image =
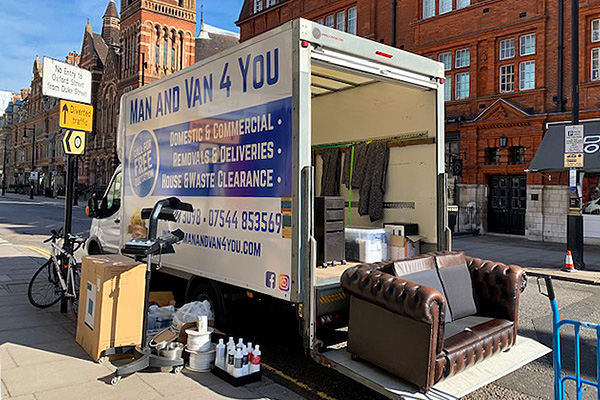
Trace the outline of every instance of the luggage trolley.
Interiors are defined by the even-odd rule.
[[[594,387],[597,389],[597,398],[600,399],[600,390],[599,386],[600,376],[600,324],[597,324],[569,319],[560,319],[559,311],[554,291],[551,277],[547,276],[542,278],[545,280],[547,293],[543,292],[540,285],[540,278],[538,278],[538,287],[541,293],[549,298],[552,310],[553,328],[553,356],[554,378],[554,396],[555,400],[565,400],[565,382],[569,380],[575,382],[576,388],[577,399],[581,400],[583,393],[583,384]],[[581,377],[580,342],[580,331],[581,327],[596,330],[597,359],[596,374],[596,382],[586,380]],[[560,337],[560,330],[565,325],[573,325],[575,334],[575,376],[562,376]]]

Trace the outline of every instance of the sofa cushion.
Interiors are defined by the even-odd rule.
[[[429,255],[425,255],[423,256],[415,257],[410,259],[394,261],[393,266],[393,274],[400,277],[401,276],[408,274],[425,270],[435,270],[435,258]],[[441,291],[442,295],[445,292]]]
[[[450,309],[452,313],[452,319],[457,320],[464,317],[476,314],[477,310],[471,276],[467,266],[465,256],[461,253],[454,252],[443,255],[436,255],[435,258],[438,269],[439,277],[444,289],[445,295]]]
[[[426,269],[421,271],[415,272],[401,276],[402,279],[416,283],[438,290],[445,297],[444,291],[438,275],[435,269]],[[452,321],[451,311],[449,308],[447,300],[445,303],[445,323],[448,323]]]
[[[513,322],[503,319],[487,318],[470,316],[445,325],[448,327],[457,322],[466,327],[451,336],[444,335],[443,351],[448,354],[458,351],[464,347],[471,346],[486,339],[494,336],[504,331],[512,332]],[[452,331],[456,330],[451,328]]]

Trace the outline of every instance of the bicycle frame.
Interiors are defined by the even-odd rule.
[[[54,241],[51,244],[52,247],[51,256],[53,263],[55,269],[59,279],[59,282],[63,291],[65,297],[70,298],[76,296],[75,280],[73,270],[74,266],[76,266],[77,262],[74,256],[65,251],[62,247],[58,246]],[[63,274],[61,272],[62,264],[59,259],[59,256],[63,257],[67,257],[68,262],[67,281],[63,278]]]
[[[597,398],[600,399],[600,324],[598,324],[570,319],[560,319],[559,311],[553,288],[551,277],[544,277],[548,293],[540,292],[549,298],[552,311],[553,327],[553,356],[554,378],[554,394],[555,400],[565,400],[565,381],[573,381],[576,385],[576,390],[577,400],[581,400],[583,393],[583,385],[595,387],[597,391]],[[596,382],[584,379],[581,376],[580,339],[580,331],[582,327],[594,330],[596,331]],[[561,328],[566,325],[573,325],[575,334],[575,376],[562,376],[561,347],[560,334]]]

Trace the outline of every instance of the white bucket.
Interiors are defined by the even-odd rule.
[[[186,350],[189,354],[189,363],[186,368],[194,372],[209,372],[213,363],[215,359],[215,345],[210,345],[208,351],[195,351],[187,349]]]
[[[188,336],[187,343],[187,349],[193,351],[201,351],[199,352],[208,351],[211,347],[211,333],[213,332],[213,328],[208,328],[207,332],[200,332],[195,329],[185,329]]]

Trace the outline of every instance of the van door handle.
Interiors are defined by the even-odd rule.
[[[120,219],[118,218],[116,219],[115,219],[114,223],[116,224],[120,223]]]

